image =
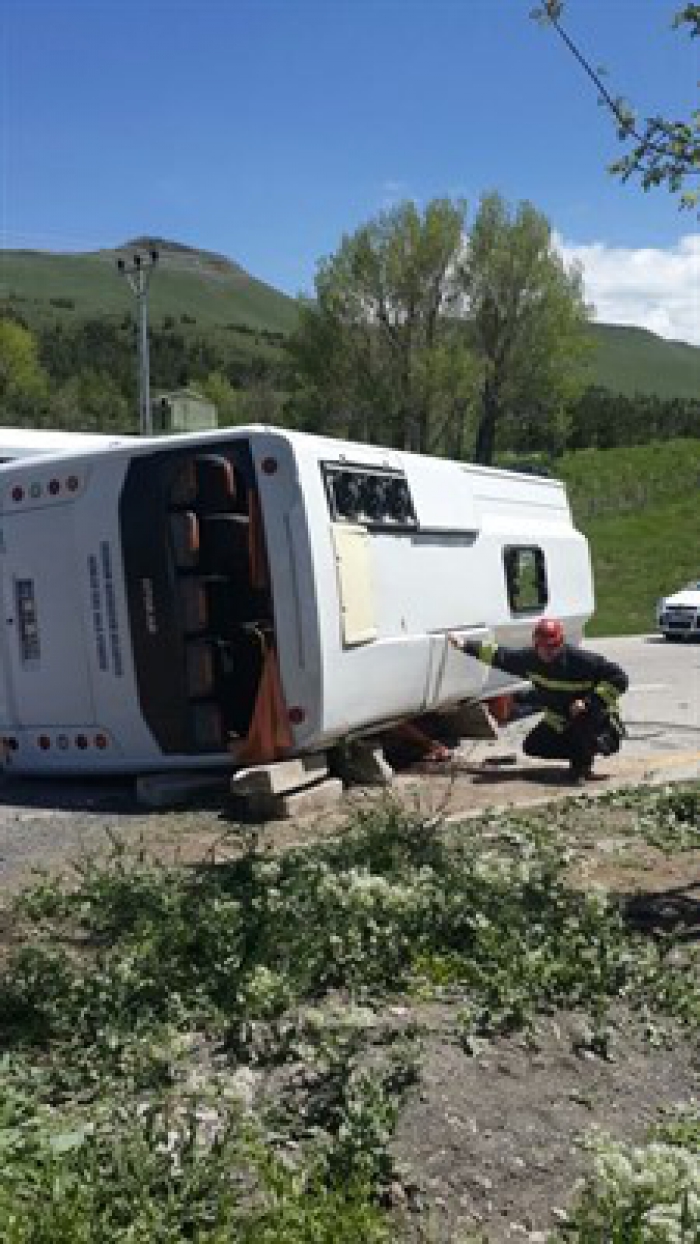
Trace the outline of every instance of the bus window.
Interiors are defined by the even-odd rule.
[[[537,546],[509,546],[504,551],[504,564],[507,594],[511,611],[515,614],[521,614],[539,612],[546,606],[549,597],[544,552]]]

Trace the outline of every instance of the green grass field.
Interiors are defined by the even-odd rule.
[[[700,440],[680,440],[672,442],[624,449],[596,451],[588,450],[564,456],[557,468],[566,482],[576,523],[590,541],[595,579],[597,610],[587,630],[590,635],[632,634],[654,630],[654,607],[658,597],[676,590],[691,578],[700,576],[700,518],[697,511],[700,494]]]
[[[682,587],[687,581],[700,575],[700,535],[698,525],[698,497],[696,488],[695,495],[654,507],[638,514],[593,519],[581,525],[591,544],[597,603],[596,613],[587,629],[590,635],[618,635],[650,632],[655,628],[655,604],[658,598]]]

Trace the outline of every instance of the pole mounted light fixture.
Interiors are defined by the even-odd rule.
[[[136,252],[129,259],[117,258],[117,269],[125,278],[136,299],[138,316],[138,380],[140,431],[142,435],[151,435],[153,431],[150,400],[150,379],[148,333],[148,290],[152,274],[159,260],[159,255],[156,249],[151,248],[146,255]]]

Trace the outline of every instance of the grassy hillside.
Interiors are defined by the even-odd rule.
[[[644,329],[596,324],[589,327],[595,344],[590,366],[591,382],[605,388],[631,396],[637,393],[654,394],[662,398],[683,397],[696,400],[700,394],[700,348],[681,342],[667,341]]]
[[[567,483],[575,521],[590,541],[596,588],[596,613],[588,629],[590,635],[643,633],[654,629],[655,600],[700,574],[700,522],[698,518],[698,497],[700,493],[700,440],[681,440],[662,444],[610,450],[588,450],[566,455],[558,465],[558,472]]]
[[[294,325],[296,314],[294,300],[255,279],[227,258],[156,239],[141,239],[124,246],[123,251],[108,250],[86,254],[58,254],[24,251],[3,251],[0,255],[0,301],[11,299],[31,326],[58,320],[80,320],[122,315],[133,310],[133,297],[115,265],[119,253],[127,257],[138,247],[155,245],[159,252],[159,263],[149,289],[149,310],[152,323],[161,324],[168,316],[178,324],[195,322],[199,331],[243,324],[250,328],[285,333]]]
[[[33,328],[53,322],[122,316],[133,311],[133,298],[116,269],[117,255],[132,253],[136,246],[157,246],[161,257],[148,297],[152,325],[160,327],[169,320],[186,333],[194,331],[233,342],[240,329],[285,334],[295,325],[296,311],[294,300],[256,279],[226,257],[159,239],[143,238],[125,244],[122,248],[83,254],[55,254],[47,252],[5,250],[0,252],[0,305],[8,299]],[[696,398],[700,392],[700,349],[683,343],[668,342],[642,329],[592,324],[593,349],[589,366],[590,383],[632,396],[637,392],[667,397]],[[236,344],[252,355],[258,352],[260,342],[242,336]]]

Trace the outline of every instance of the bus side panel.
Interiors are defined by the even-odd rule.
[[[352,589],[365,595],[354,612],[365,620],[367,643],[349,643],[344,640],[345,582],[337,567],[338,545],[321,471],[333,445],[327,442],[313,450],[297,446],[300,479],[316,584],[322,670],[319,700],[295,735],[298,746],[319,745],[365,726],[501,690],[510,680],[449,650],[444,636],[449,629],[477,635],[493,634],[500,642],[527,643],[535,618],[545,611],[562,615],[571,638],[578,639],[592,608],[591,577],[586,542],[573,528],[564,489],[558,481],[525,478],[405,455],[391,455],[391,466],[404,465],[415,498],[418,524],[415,530],[374,530],[368,525],[368,556],[356,564],[366,563],[365,583],[357,582]],[[509,604],[504,563],[504,550],[511,544],[537,546],[545,554],[549,595],[542,609],[514,615]],[[385,462],[387,450],[367,452],[368,463],[372,469]],[[279,648],[285,648],[286,629],[278,626]]]

